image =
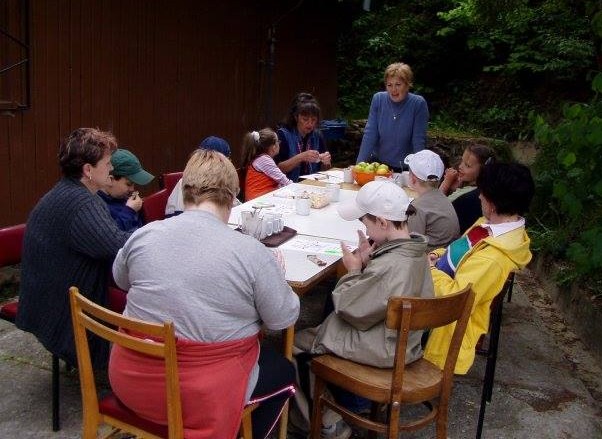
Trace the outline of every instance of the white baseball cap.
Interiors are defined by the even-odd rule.
[[[340,203],[338,207],[338,212],[341,217],[346,220],[353,220],[358,219],[368,213],[378,217],[393,221],[405,221],[407,218],[406,212],[410,203],[408,196],[404,190],[393,182],[385,180],[367,182],[358,192],[355,199]]]
[[[444,172],[444,165],[439,155],[432,151],[427,149],[409,155],[405,158],[404,163],[408,165],[412,173],[421,180],[426,181],[436,181],[440,180]]]

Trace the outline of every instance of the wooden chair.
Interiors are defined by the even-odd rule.
[[[7,227],[0,229],[0,267],[2,267],[19,264],[22,258],[23,241],[26,228],[25,223],[13,226]],[[52,415],[52,427],[53,431],[60,431],[60,404],[59,381],[60,377],[59,360],[58,356],[52,354],[52,376],[51,380],[52,392]],[[0,306],[0,318],[10,322],[14,323],[17,315],[19,303],[18,297],[5,303]]]
[[[486,357],[486,363],[477,428],[476,438],[480,439],[482,431],[486,407],[488,402],[491,402],[497,357],[504,299],[507,295],[510,298],[513,288],[515,273],[510,273],[504,285],[499,293],[493,300],[490,306],[490,318],[488,334],[483,335],[477,344],[476,353]]]
[[[474,294],[468,286],[465,290],[453,295],[430,299],[403,297],[393,297],[389,299],[385,323],[387,328],[397,330],[397,343],[393,368],[383,369],[360,364],[331,355],[323,355],[312,360],[311,368],[315,375],[314,402],[310,437],[316,439],[320,437],[322,422],[322,408],[326,406],[339,413],[345,420],[358,426],[397,439],[399,431],[414,431],[432,422],[436,422],[436,438],[447,439],[448,404],[453,380],[453,373],[461,344],[474,300]],[[405,365],[405,354],[409,331],[444,326],[454,322],[456,323],[443,371],[423,358]],[[324,391],[328,382],[372,401],[372,412],[370,418],[363,417],[348,410],[325,396]],[[422,403],[430,410],[427,414],[411,422],[400,424],[400,410],[402,404],[416,404]],[[387,405],[388,422],[382,423],[376,419],[381,405]]]
[[[181,172],[163,173],[159,178],[159,185],[161,189],[166,189],[168,192],[168,196],[170,195],[178,181],[182,178],[184,172],[180,171]]]
[[[166,189],[163,189],[159,191],[145,197],[142,207],[142,213],[145,223],[147,223],[158,220],[161,220],[165,218],[165,210],[168,198],[171,192]]]
[[[145,438],[156,439],[160,438],[179,439],[183,437],[183,428],[174,325],[170,321],[162,324],[150,323],[126,317],[98,305],[81,295],[76,287],[71,287],[69,291],[74,335],[77,353],[83,406],[83,427],[82,438],[87,439],[97,438],[98,427],[105,423],[111,426],[113,430],[105,437],[109,437],[121,431]],[[126,407],[110,392],[99,401],[93,373],[87,335],[87,330],[115,344],[152,356],[165,359],[166,369],[166,385],[168,426],[159,425],[138,416]],[[251,422],[250,415],[255,406],[249,405],[243,409],[240,431],[243,438],[252,439]],[[153,341],[135,337],[119,331],[120,328],[153,337]]]

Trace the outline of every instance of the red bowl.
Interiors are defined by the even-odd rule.
[[[374,180],[376,176],[381,176],[389,178],[393,175],[392,171],[390,171],[385,174],[376,174],[375,172],[369,173],[371,172],[359,172],[353,169],[352,174],[355,181],[358,185],[362,186],[367,183]]]

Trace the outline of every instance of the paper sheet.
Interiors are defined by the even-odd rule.
[[[344,178],[344,172],[341,170],[328,170],[330,171],[325,171],[312,174],[304,175],[300,176],[299,179],[305,179],[318,180],[326,182],[338,183],[343,182]]]
[[[295,237],[295,238],[283,244],[280,248],[300,251],[305,253],[320,254],[338,256],[342,256],[342,251],[340,246],[340,242],[324,241],[317,239]],[[352,252],[357,248],[354,244],[346,243]]]

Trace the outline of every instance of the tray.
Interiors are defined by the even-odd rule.
[[[296,230],[286,226],[285,225],[283,229],[279,234],[274,234],[265,238],[260,241],[267,247],[276,247],[282,244],[287,241],[293,237],[297,234]]]
[[[287,241],[293,237],[297,234],[296,230],[286,226],[285,225],[283,229],[280,233],[272,235],[259,241],[268,247],[277,247]],[[242,233],[241,229],[238,226],[235,230]]]

